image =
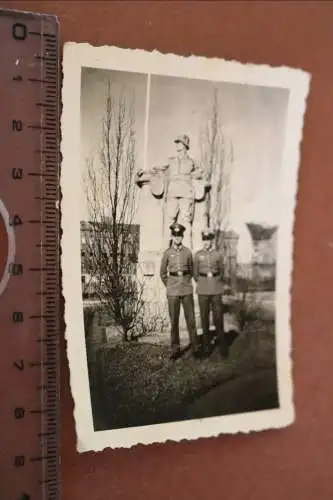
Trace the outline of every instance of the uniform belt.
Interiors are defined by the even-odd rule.
[[[170,272],[169,275],[172,276],[181,276],[179,277],[183,276],[188,275],[191,273],[188,271],[179,271],[175,272]]]
[[[220,274],[217,272],[210,272],[208,273],[200,273],[198,274],[202,277],[209,277],[209,278],[218,276]]]

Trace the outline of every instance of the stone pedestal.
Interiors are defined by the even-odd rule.
[[[163,247],[163,200],[155,198],[150,191],[149,185],[147,184],[142,186],[139,192],[138,203],[138,207],[136,217],[136,221],[140,226],[140,254],[147,251],[147,252],[156,251],[160,252]]]
[[[144,285],[144,299],[147,306],[147,312],[151,311],[151,315],[160,314],[159,309],[165,305],[165,288],[160,278],[160,265],[162,256],[165,249],[165,245],[163,231],[163,200],[159,200],[152,196],[149,185],[147,184],[141,187],[139,195],[138,208],[136,220],[140,227],[140,246],[138,260],[138,281]]]
[[[144,298],[146,301],[155,302],[162,300],[165,295],[165,288],[160,278],[160,265],[163,252],[159,251],[142,250],[139,255],[139,260],[138,273],[140,282],[144,284]]]

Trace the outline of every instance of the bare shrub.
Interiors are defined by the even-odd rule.
[[[136,276],[137,255],[135,249],[138,245],[134,222],[136,204],[134,179],[136,168],[136,145],[134,127],[134,97],[124,90],[114,90],[109,82],[106,94],[104,115],[102,119],[101,145],[98,157],[87,158],[84,183],[89,219],[86,230],[85,256],[87,270],[94,287],[94,293],[103,308],[108,311],[114,324],[120,327],[125,341],[129,339],[129,332],[134,328],[143,306],[143,285]]]

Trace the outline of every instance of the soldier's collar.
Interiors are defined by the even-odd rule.
[[[178,245],[177,246],[174,242],[173,245],[172,245],[174,249],[179,250],[181,250],[183,248],[183,244]]]

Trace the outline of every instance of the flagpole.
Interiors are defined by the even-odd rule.
[[[149,73],[148,72],[147,77],[146,99],[145,116],[144,137],[144,152],[143,165],[143,169],[144,171],[148,170],[147,165],[147,160],[148,138],[149,118],[150,102],[150,98],[151,78],[151,74]]]
[[[139,258],[141,265],[141,272],[143,273],[141,277],[144,282],[146,254],[151,236],[149,228],[149,223],[147,223],[149,216],[149,203],[145,203],[149,200],[149,194],[146,188],[140,189],[140,196],[138,208],[139,213],[138,218],[140,229],[140,247]],[[148,156],[147,152],[148,148],[148,133],[149,119],[150,97],[150,85],[151,75],[147,72],[146,96],[145,107],[144,126],[143,149],[143,167],[140,175],[143,180],[142,186],[146,185],[148,178]]]

